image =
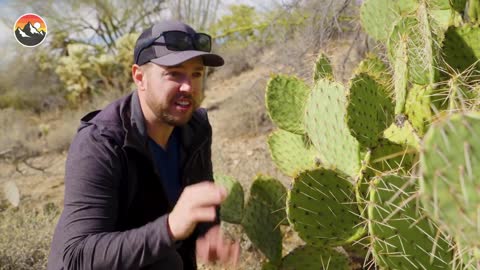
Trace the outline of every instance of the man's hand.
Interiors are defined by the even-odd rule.
[[[215,220],[216,216],[216,206],[220,205],[227,195],[226,189],[211,182],[206,181],[200,183],[188,186],[184,189],[168,218],[168,224],[174,240],[182,240],[188,237],[193,231],[197,223],[202,222],[210,222]]]
[[[196,244],[196,254],[199,261],[205,263],[210,263],[218,261],[225,266],[231,266],[227,269],[236,269],[240,251],[240,246],[238,242],[232,243],[231,241],[224,239],[222,234],[218,225],[216,225],[209,230],[203,237],[197,239]]]

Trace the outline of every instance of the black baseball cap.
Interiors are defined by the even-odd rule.
[[[203,65],[215,67],[224,65],[224,59],[219,55],[211,53],[211,37],[204,33],[198,33],[190,26],[178,21],[169,20],[156,23],[142,32],[136,42],[134,50],[134,63],[140,65],[150,62],[164,66],[174,66],[184,62],[195,57],[201,56],[203,59]]]

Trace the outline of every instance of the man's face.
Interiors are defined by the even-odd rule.
[[[203,88],[204,66],[201,58],[197,57],[184,62],[177,66],[167,67],[161,66],[151,63],[145,70],[145,90],[142,95],[146,104],[155,117],[155,121],[159,121],[172,126],[178,126],[186,124],[190,119],[194,110],[198,108],[203,98]]]

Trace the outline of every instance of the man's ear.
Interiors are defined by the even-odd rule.
[[[140,91],[145,89],[145,80],[146,76],[145,75],[145,71],[146,69],[140,67],[139,65],[135,64],[133,65],[132,66],[132,76],[133,80],[136,85],[138,90],[140,90]]]

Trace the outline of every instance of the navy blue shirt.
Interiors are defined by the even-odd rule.
[[[179,148],[178,133],[175,128],[170,136],[165,149],[164,149],[153,140],[154,139],[149,138],[149,147],[154,159],[155,165],[158,172],[161,178],[163,187],[169,200],[172,205],[176,203],[180,195],[181,189],[181,185],[179,175]]]

